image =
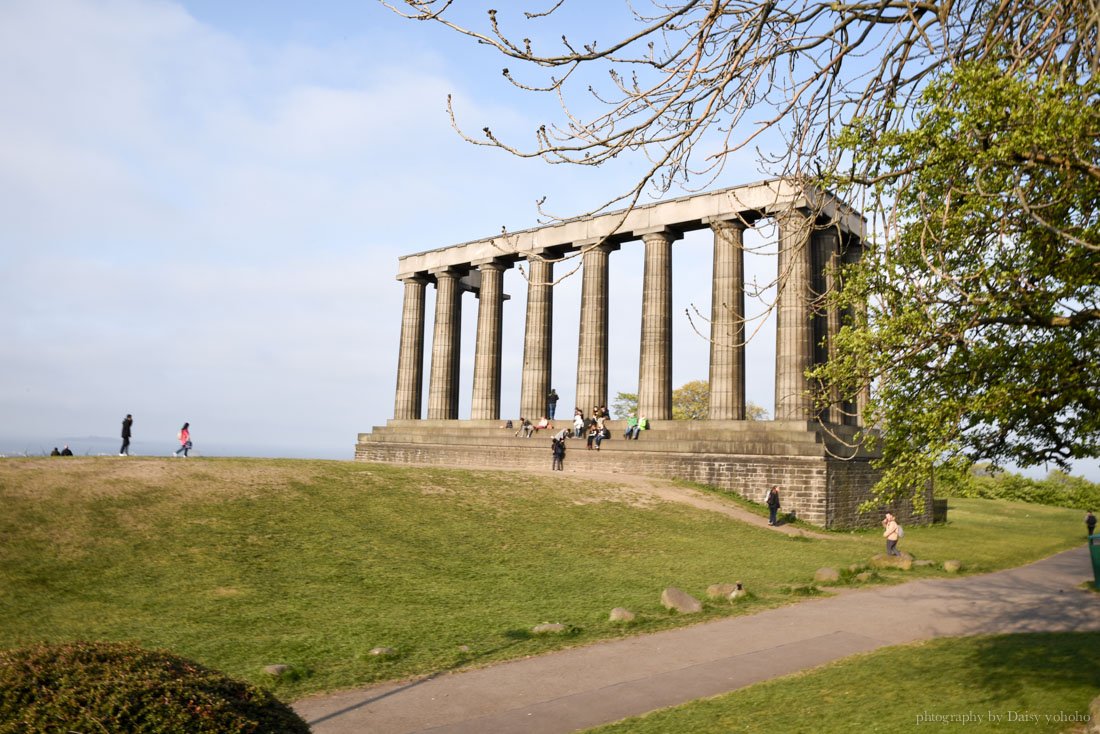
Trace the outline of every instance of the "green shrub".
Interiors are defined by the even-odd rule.
[[[1015,501],[1085,510],[1100,508],[1100,485],[1083,478],[1068,475],[1058,470],[1051,471],[1045,479],[1035,479],[1005,471],[993,471],[987,465],[978,464],[971,467],[946,469],[937,473],[935,492],[939,497],[964,497]]]
[[[167,733],[176,732],[224,734],[308,734],[309,726],[288,707],[266,691],[228,677],[170,653],[146,650],[130,644],[77,642],[68,644],[44,645],[0,652],[0,734],[52,734],[72,731],[89,732]]]

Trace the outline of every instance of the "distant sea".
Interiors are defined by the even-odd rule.
[[[196,444],[190,453],[194,456],[323,459],[350,460],[354,458],[354,439],[350,439],[345,447],[295,447],[237,444],[211,443]],[[48,456],[55,446],[60,450],[66,443],[76,456],[116,456],[121,445],[121,438],[86,436],[81,437],[62,437],[51,439],[17,439],[0,437],[0,457],[35,456]],[[131,442],[130,451],[131,456],[169,456],[180,446],[176,441],[145,441],[137,440]]]

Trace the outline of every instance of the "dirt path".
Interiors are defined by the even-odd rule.
[[[585,472],[581,475],[568,472],[563,473],[546,470],[514,470],[522,473],[555,478],[578,479],[610,485],[638,495],[661,501],[685,504],[702,510],[711,511],[754,526],[788,535],[819,539],[830,539],[826,534],[781,523],[776,526],[769,526],[766,518],[744,509],[733,502],[696,490],[677,486],[664,479],[630,474]]]

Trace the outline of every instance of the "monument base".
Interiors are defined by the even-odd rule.
[[[878,507],[862,514],[858,508],[868,499],[879,474],[869,463],[877,455],[852,447],[857,429],[847,426],[823,426],[815,422],[777,421],[659,421],[636,440],[624,439],[625,421],[608,421],[612,437],[603,441],[599,451],[587,449],[585,439],[567,439],[565,474],[592,472],[624,473],[685,480],[716,487],[762,504],[771,485],[780,486],[784,513],[793,512],[797,518],[830,529],[880,526],[883,512],[890,509],[903,525],[931,523],[933,505],[930,487],[925,489],[924,511],[915,513],[910,502]],[[355,451],[355,460],[399,464],[492,468],[551,469],[551,435],[571,424],[561,420],[553,430],[538,431],[530,439],[515,435],[518,426],[504,429],[504,421],[438,420],[390,420],[387,425],[359,435]]]

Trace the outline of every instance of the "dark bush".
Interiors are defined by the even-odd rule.
[[[310,728],[294,711],[267,691],[236,680],[170,653],[146,650],[130,644],[77,642],[69,644],[45,645],[0,652],[0,734],[64,734],[68,732],[246,734],[308,734]]]

